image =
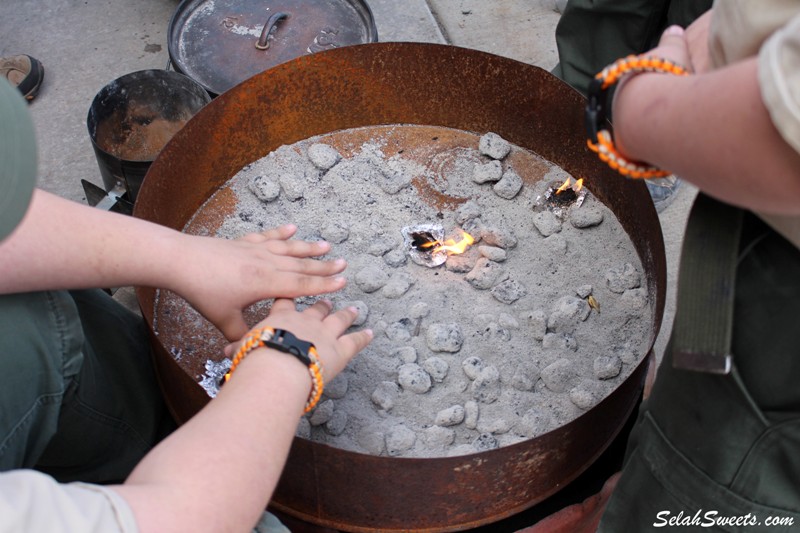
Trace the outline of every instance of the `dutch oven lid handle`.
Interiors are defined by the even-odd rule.
[[[270,16],[263,28],[260,36],[255,46],[258,50],[266,50],[270,47],[269,37],[279,21],[283,19],[288,18],[290,14],[282,12],[278,12]]]

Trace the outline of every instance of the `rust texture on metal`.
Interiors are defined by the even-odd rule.
[[[659,222],[644,183],[624,180],[603,165],[585,146],[582,96],[545,71],[520,62],[472,50],[443,45],[408,43],[380,43],[348,47],[296,59],[252,78],[213,101],[175,135],[150,168],[134,209],[136,216],[181,229],[205,200],[245,165],[280,147],[309,137],[348,128],[387,124],[428,124],[480,133],[492,131],[560,166],[574,176],[586,178],[586,187],[613,211],[632,240],[642,262],[654,310],[653,340],[661,323],[666,289],[666,262]],[[638,398],[646,369],[645,361],[608,398],[572,422],[539,437],[511,446],[461,457],[429,459],[405,459],[367,456],[296,438],[273,504],[276,508],[307,521],[349,531],[453,531],[490,523],[525,509],[545,499],[579,475],[600,455],[623,426]],[[154,351],[165,395],[175,415],[183,422],[208,401],[200,387],[178,367],[154,335]],[[153,327],[154,289],[136,289],[148,326]]]

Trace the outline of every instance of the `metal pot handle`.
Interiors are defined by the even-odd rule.
[[[288,18],[290,14],[282,12],[278,12],[269,17],[269,18],[262,30],[260,37],[255,45],[256,48],[260,50],[266,50],[270,47],[269,37],[279,21],[283,19]]]

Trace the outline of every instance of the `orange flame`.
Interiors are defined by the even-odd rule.
[[[475,242],[474,238],[469,234],[463,231],[463,238],[457,242],[455,240],[451,239],[446,240],[443,244],[438,245],[433,251],[433,253],[444,251],[449,255],[463,254],[469,246]]]
[[[571,188],[573,192],[578,193],[582,189],[583,185],[583,178],[580,179],[573,183],[571,182],[571,178],[568,177],[565,181],[555,192],[557,194],[564,192],[567,188]]]
[[[571,180],[568,176],[564,183],[556,190],[556,194],[561,194],[559,193],[563,192],[570,186]]]

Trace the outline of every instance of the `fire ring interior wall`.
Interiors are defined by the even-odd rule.
[[[550,160],[574,176],[586,176],[590,191],[613,211],[631,239],[642,262],[655,317],[650,342],[651,347],[661,323],[666,289],[666,263],[659,221],[644,183],[625,180],[606,167],[586,148],[582,96],[543,69],[498,56],[445,45],[410,43],[377,43],[347,47],[299,58],[259,74],[217,97],[173,137],[150,168],[139,194],[133,215],[180,230],[206,199],[245,165],[280,147],[317,135],[343,129],[382,124],[428,124],[482,133],[491,131]],[[465,456],[430,459],[410,459],[367,456],[296,438],[272,506],[310,522],[349,531],[453,531],[490,523],[519,512],[547,498],[580,474],[604,451],[628,418],[639,397],[647,365],[643,362],[609,397],[577,419],[546,434],[515,445]],[[158,375],[171,410],[183,422],[210,400],[197,382],[182,370],[152,332],[155,289],[136,288],[142,312],[151,329]]]

